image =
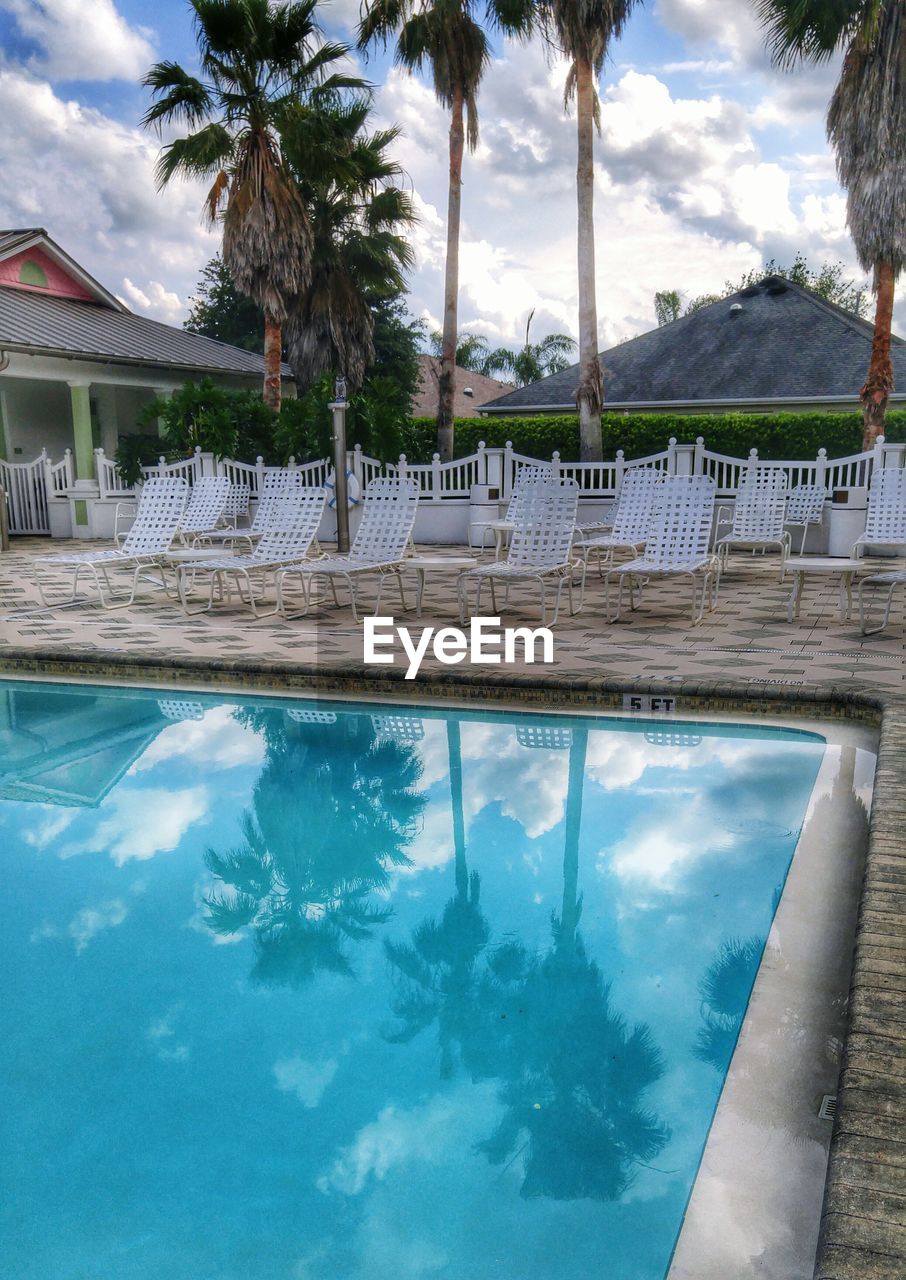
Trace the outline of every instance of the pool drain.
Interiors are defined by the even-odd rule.
[[[832,1120],[836,1117],[837,1103],[837,1095],[824,1095],[818,1110],[818,1117],[825,1120]]]

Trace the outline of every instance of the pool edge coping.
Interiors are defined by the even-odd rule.
[[[725,680],[541,676],[535,673],[447,670],[405,682],[400,670],[371,675],[355,664],[320,667],[309,663],[261,664],[246,660],[180,659],[176,664],[159,657],[97,651],[64,657],[56,650],[10,648],[0,652],[0,678],[27,675],[142,680],[154,683],[230,685],[254,681],[269,692],[327,691],[386,694],[390,691],[410,697],[512,698],[529,703],[554,696],[571,706],[594,706],[611,710],[627,692],[681,697],[712,711],[717,703],[754,714],[774,713],[867,720],[880,727],[865,872],[861,883],[836,1110],[825,1184],[814,1280],[896,1280],[906,1253],[906,1230],[897,1223],[906,1191],[906,1092],[902,1081],[906,1034],[906,770],[897,764],[906,759],[906,699],[868,686],[750,684]]]

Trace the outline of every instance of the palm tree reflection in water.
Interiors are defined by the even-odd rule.
[[[642,1104],[642,1095],[663,1073],[663,1060],[646,1025],[630,1028],[610,1004],[610,989],[579,935],[578,855],[587,735],[584,729],[573,729],[570,756],[561,913],[552,917],[553,947],[542,955],[532,954],[517,939],[489,947],[490,928],[479,907],[480,877],[467,872],[461,805],[461,772],[458,725],[449,726],[451,788],[454,814],[456,892],[438,921],[429,918],[415,931],[410,947],[385,941],[385,951],[401,978],[392,1006],[402,1025],[389,1035],[396,1042],[409,1041],[436,1019],[439,1029],[442,1076],[452,1074],[456,1051],[472,1079],[497,1077],[504,1111],[496,1131],[476,1148],[493,1163],[507,1166],[522,1157],[522,1197],[618,1200],[632,1183],[638,1165],[652,1160],[669,1140],[669,1130]]]
[[[265,737],[266,759],[249,808],[242,818],[242,844],[224,854],[209,849],[204,860],[222,886],[205,896],[208,927],[225,936],[250,927],[257,954],[252,979],[266,985],[300,988],[320,970],[353,975],[347,944],[366,939],[392,916],[392,908],[371,902],[371,895],[388,889],[391,868],[410,864],[405,849],[417,830],[425,799],[414,789],[421,774],[421,762],[411,747],[378,736],[367,715],[341,715],[337,724],[297,724],[275,710],[250,709],[236,716]]]

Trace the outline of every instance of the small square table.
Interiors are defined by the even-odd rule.
[[[403,563],[404,571],[413,570],[416,575],[416,617],[422,618],[422,602],[426,573],[436,571],[453,571],[460,573],[478,566],[478,561],[473,557],[455,556],[431,556],[419,555],[406,559]]]
[[[840,602],[840,622],[851,620],[852,602],[852,584],[854,575],[866,566],[859,560],[831,557],[793,557],[786,560],[784,570],[793,574],[793,588],[788,602],[787,615],[789,623],[798,618],[802,594],[806,577],[810,575],[833,575],[839,579]]]

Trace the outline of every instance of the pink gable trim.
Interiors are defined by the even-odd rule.
[[[36,293],[45,294],[83,301],[96,302],[96,297],[38,246],[16,254],[0,262],[0,286],[17,288]],[[19,273],[22,265],[27,259],[35,262],[44,272],[48,283],[46,288],[22,283],[19,279]]]

